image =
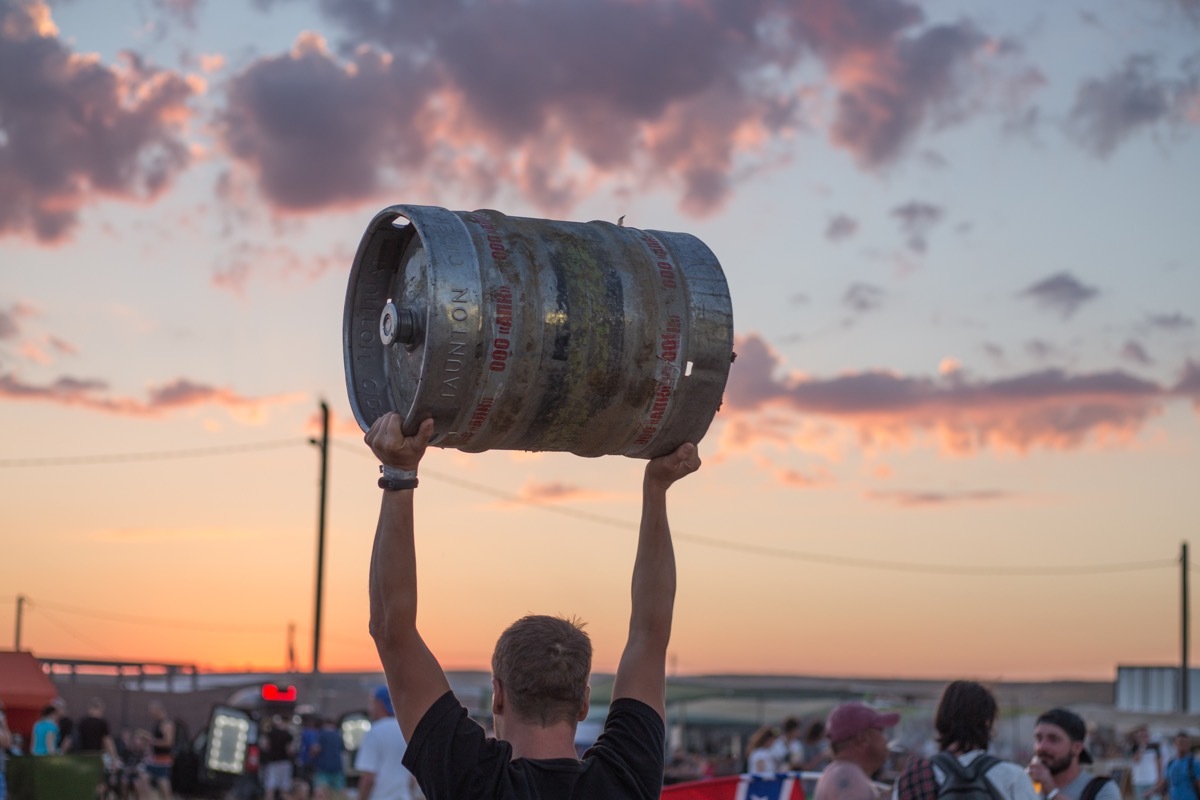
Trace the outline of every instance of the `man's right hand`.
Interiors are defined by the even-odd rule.
[[[691,443],[683,443],[674,452],[651,460],[647,464],[645,472],[645,481],[648,486],[658,487],[665,491],[677,480],[698,470],[701,464],[696,445]]]
[[[402,428],[403,418],[395,412],[387,412],[376,420],[365,435],[364,440],[381,463],[394,468],[412,471],[416,471],[434,433],[434,422],[432,418],[425,419],[420,425],[416,434],[410,437],[404,434]]]

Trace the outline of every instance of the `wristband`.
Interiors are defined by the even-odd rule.
[[[417,470],[406,470],[385,465],[381,465],[379,469],[381,476],[378,481],[378,486],[383,489],[393,491],[414,489],[418,487]]]
[[[1049,791],[1045,796],[1047,800],[1054,800],[1060,793],[1059,788],[1054,788]]]

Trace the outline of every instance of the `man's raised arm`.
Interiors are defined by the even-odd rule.
[[[414,488],[384,490],[371,559],[369,583],[370,605],[370,629],[386,676],[398,723],[406,739],[410,740],[418,722],[434,702],[450,688],[443,670],[418,633],[416,625],[417,587],[413,510]],[[415,436],[407,437],[403,433],[401,416],[390,412],[376,420],[364,439],[383,465],[415,473],[433,434],[433,419],[424,420]]]
[[[632,607],[628,640],[617,670],[613,688],[613,699],[625,697],[637,699],[653,708],[665,719],[665,677],[667,646],[670,638],[676,582],[675,559],[667,517],[666,492],[675,481],[697,470],[701,464],[695,444],[686,443],[668,455],[651,460],[646,467],[643,483],[643,506],[637,550],[632,579]]]

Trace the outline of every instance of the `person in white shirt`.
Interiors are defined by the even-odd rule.
[[[364,736],[355,759],[354,768],[359,772],[358,793],[359,800],[412,800],[412,775],[400,764],[407,746],[395,716],[387,686],[380,686],[371,695],[369,712],[372,722],[371,728]]]
[[[1135,800],[1146,800],[1155,794],[1155,789],[1162,777],[1163,767],[1160,744],[1150,741],[1148,726],[1142,724],[1130,732],[1130,742],[1131,779]]]

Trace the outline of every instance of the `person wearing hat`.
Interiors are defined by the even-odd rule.
[[[387,686],[381,685],[374,690],[370,698],[369,715],[372,721],[371,727],[364,736],[356,756],[354,766],[359,773],[358,790],[359,800],[412,800],[411,774],[401,765],[406,749],[406,743],[396,719],[393,705]]]
[[[897,713],[882,713],[861,702],[847,702],[835,707],[831,712],[825,725],[833,756],[831,763],[823,770],[814,790],[814,800],[877,800],[882,793],[870,779],[885,763],[889,754],[888,740],[885,731],[898,723],[900,718]]]
[[[1054,708],[1037,717],[1034,733],[1035,756],[1028,768],[1029,775],[1046,800],[1121,800],[1121,793],[1116,783],[1104,776],[1096,777],[1084,766],[1094,762],[1085,745],[1087,731],[1085,722],[1080,716],[1065,708]]]

